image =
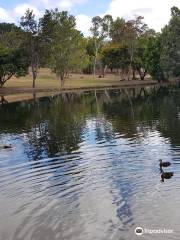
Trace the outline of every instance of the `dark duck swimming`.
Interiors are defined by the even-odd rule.
[[[168,167],[172,164],[169,162],[163,162],[161,158],[159,161],[160,170],[161,168],[161,171],[163,167]]]
[[[13,145],[10,144],[6,145],[0,146],[1,149],[11,149],[13,147],[11,146]]]
[[[175,172],[165,172],[163,170],[161,176],[162,182],[164,182],[164,179],[169,179],[173,177],[174,173]]]

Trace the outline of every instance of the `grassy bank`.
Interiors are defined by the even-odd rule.
[[[93,76],[91,75],[86,75],[72,74],[66,81],[64,86],[63,89],[79,89],[86,88],[105,87],[131,85],[148,84],[152,84],[157,82],[148,79],[144,81],[137,80],[133,81],[120,81],[120,77],[119,76],[111,75],[110,74],[105,76],[105,78],[97,78],[99,77],[93,78]],[[60,85],[60,81],[58,81],[56,76],[48,69],[40,69],[36,83],[36,87],[35,91],[39,92],[40,91],[49,91],[58,90],[61,88]],[[9,80],[4,86],[4,88],[0,89],[0,93],[3,94],[2,93],[6,94],[6,93],[33,92],[32,85],[32,76],[30,75],[25,76],[27,77],[16,78],[14,77]]]
[[[87,75],[73,74],[67,79],[63,88],[60,87],[60,83],[54,73],[53,75],[50,70],[43,68],[45,69],[40,69],[36,83],[36,87],[34,90],[32,87],[32,77],[30,74],[24,77],[18,78],[14,77],[8,81],[0,91],[0,95],[6,96],[7,101],[10,102],[19,101],[27,99],[32,99],[35,92],[39,96],[44,96],[61,91],[78,91],[86,89],[96,89],[118,87],[129,87],[134,86],[147,85],[156,84],[157,82],[150,79],[147,79],[143,81],[139,80],[127,81],[120,81],[120,77],[115,75],[111,74],[106,75],[105,78],[101,78],[97,77],[95,78],[91,75]]]

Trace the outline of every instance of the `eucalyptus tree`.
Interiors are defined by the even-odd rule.
[[[109,44],[102,49],[102,54],[101,52],[102,58],[102,62],[104,66],[107,65],[113,72],[113,69],[117,70],[119,73],[119,70],[121,70],[120,75],[121,73],[121,78],[124,79],[124,76],[126,72],[127,74],[130,59],[129,50],[127,45]]]
[[[34,15],[33,10],[27,9],[24,16],[21,17],[21,20],[20,25],[24,32],[24,43],[26,46],[26,47],[29,57],[32,73],[33,80],[32,87],[35,88],[36,84],[36,80],[38,72],[39,64],[39,25],[35,18],[35,13]]]
[[[94,42],[92,38],[90,37],[86,38],[85,37],[86,45],[86,52],[88,60],[88,62],[85,68],[83,68],[83,73],[86,74],[92,74],[93,72],[93,65],[95,53],[94,46]]]
[[[113,44],[119,44],[119,46],[124,46],[122,45],[128,46],[129,52],[129,54],[130,60],[125,62],[130,65],[127,66],[129,70],[127,71],[128,75],[127,76],[128,80],[130,80],[130,74],[133,69],[133,64],[135,56],[134,57],[135,53],[139,37],[144,34],[147,30],[147,26],[143,21],[143,17],[139,16],[132,20],[126,21],[122,18],[118,18],[112,22],[110,31],[110,35]]]
[[[165,79],[164,73],[163,69],[161,65],[161,54],[162,50],[161,41],[161,34],[159,34],[155,36],[148,39],[150,40],[148,40],[144,55],[145,57],[145,64],[148,72],[151,76],[154,79],[159,81],[164,81]]]
[[[126,23],[125,19],[121,18],[118,17],[118,18],[113,21],[111,25],[110,32],[110,37],[112,41],[113,44],[117,44],[117,43],[122,45],[126,43],[125,35],[126,31]]]
[[[130,80],[130,75],[133,65],[135,51],[137,44],[138,39],[147,29],[147,25],[143,22],[143,18],[142,16],[138,16],[133,20],[127,21],[126,24],[126,30],[125,34],[126,44],[128,44],[129,48],[130,56],[130,61],[128,75],[128,80]]]
[[[148,47],[149,42],[157,36],[156,32],[152,29],[148,29],[148,30],[144,32],[141,36],[138,37],[136,45],[134,52],[134,56],[132,65],[133,71],[133,79],[136,79],[136,74],[135,76],[136,71],[138,73],[141,80],[145,80],[144,79],[148,72],[148,66],[146,56],[146,51]]]
[[[85,41],[82,34],[76,28],[76,20],[74,16],[70,14],[66,11],[59,12],[57,8],[56,10],[46,11],[45,16],[41,19],[42,29],[42,34],[47,40],[50,52],[49,57],[49,61],[52,71],[56,73],[57,76],[60,80],[62,86],[64,85],[67,74],[71,71],[79,69],[86,65],[86,56]]]
[[[106,15],[102,18],[99,16],[93,17],[92,20],[92,26],[90,30],[91,30],[92,37],[94,42],[94,59],[93,68],[94,78],[96,74],[96,69],[98,53],[100,52],[102,46],[105,39],[109,36],[112,22],[113,22],[112,16],[110,15]]]
[[[57,9],[54,10],[46,10],[42,18],[41,17],[39,21],[40,31],[41,45],[40,58],[40,62],[42,66],[47,66],[48,68],[50,64],[50,60],[52,45],[54,33],[54,28],[57,23],[55,19],[56,12],[59,10]]]
[[[180,11],[177,7],[173,7],[171,10],[171,18],[169,23],[162,31],[161,40],[160,38],[161,44],[161,56],[160,58],[161,66],[164,72],[166,79],[177,77],[180,77]]]
[[[150,39],[149,39],[145,52],[145,61],[149,74],[155,79],[159,81],[166,81],[172,78],[179,78],[180,76],[180,11],[177,7],[173,7],[171,10],[171,18],[169,23],[162,29],[162,33],[157,34],[153,37],[152,35]]]
[[[14,24],[6,23],[0,23],[0,43],[4,46],[8,47],[9,48],[18,48],[22,47],[23,38],[22,35],[23,33],[21,29]]]
[[[148,40],[145,38],[141,38],[137,40],[139,41],[138,42],[136,48],[134,51],[134,56],[132,64],[133,74],[133,80],[137,79],[136,78],[136,70],[141,80],[145,80],[144,79],[147,73],[147,69],[145,59],[145,51],[147,43]]]

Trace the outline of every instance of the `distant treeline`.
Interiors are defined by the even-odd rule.
[[[141,15],[132,20],[127,21],[122,18],[113,19],[111,15],[106,15],[103,17],[97,16],[92,18],[91,36],[85,38],[82,33],[76,29],[76,19],[66,11],[59,12],[58,9],[52,10],[46,10],[43,17],[38,20],[32,10],[28,9],[21,18],[19,26],[7,23],[0,23],[0,88],[13,76],[23,76],[27,74],[30,66],[32,72],[33,80],[32,86],[35,87],[39,67],[49,67],[56,74],[62,85],[64,84],[66,78],[70,72],[99,75],[103,78],[107,70],[120,75],[121,79],[129,80],[139,78],[143,81],[147,74],[159,81],[166,81],[179,78],[180,74],[180,9],[174,6],[171,10],[171,18],[168,24],[158,33],[148,27],[144,22]]]

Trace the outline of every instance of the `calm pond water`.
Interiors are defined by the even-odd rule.
[[[149,88],[103,90],[79,93],[65,93],[58,96],[47,97],[23,102],[7,104],[4,99],[3,103],[0,107],[0,234],[0,240],[117,240],[142,239],[180,239],[180,101],[180,89],[173,87],[148,87]],[[172,234],[145,234],[141,237],[136,236],[134,231],[137,226],[148,229],[168,229],[173,230]],[[159,158],[172,163],[166,171],[174,171],[174,176],[170,179],[161,181],[161,175],[158,164]],[[3,149],[2,144],[12,144],[12,149]]]

